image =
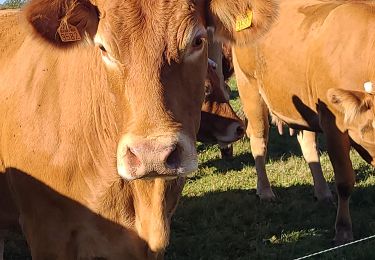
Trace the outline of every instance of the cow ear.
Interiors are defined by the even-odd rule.
[[[208,26],[211,26],[215,28],[215,37],[221,38],[237,45],[244,45],[252,42],[268,30],[276,18],[278,13],[278,6],[274,0],[207,0],[207,8]]]
[[[87,36],[92,39],[96,33],[99,19],[97,8],[87,0],[31,0],[25,8],[26,19],[32,26],[39,35],[51,43],[61,47],[68,47],[82,41]]]
[[[344,118],[345,123],[350,123],[357,117],[362,115],[373,107],[373,95],[368,93],[357,91],[353,91],[336,88],[332,88],[328,90],[327,95],[328,100],[335,108],[344,113]]]

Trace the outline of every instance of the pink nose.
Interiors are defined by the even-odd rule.
[[[170,177],[177,176],[181,163],[181,150],[179,144],[161,144],[154,141],[146,141],[140,143],[129,145],[122,148],[122,153],[120,153],[121,158],[118,158],[118,168],[120,175],[128,179],[137,179],[147,177]]]

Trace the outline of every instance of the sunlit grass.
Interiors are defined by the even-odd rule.
[[[256,173],[248,139],[244,138],[234,145],[235,156],[232,161],[221,161],[219,147],[198,145],[200,168],[188,181],[183,191],[182,200],[173,219],[171,243],[166,255],[168,259],[292,259],[331,247],[334,234],[334,224],[336,213],[336,202],[329,204],[318,202],[313,197],[312,177],[307,164],[302,157],[296,138],[288,135],[279,136],[276,129],[272,126],[270,135],[269,156],[266,167],[270,181],[277,198],[275,202],[260,202],[256,195]],[[351,200],[351,208],[355,240],[375,233],[375,178],[374,169],[362,160],[354,150],[350,152],[357,179],[356,187]],[[375,259],[373,248],[375,240],[373,240],[318,256],[313,259]],[[325,149],[324,139],[320,136],[321,161],[324,174],[336,199],[333,170]],[[238,110],[242,109],[233,79],[230,83],[233,90],[231,104]]]

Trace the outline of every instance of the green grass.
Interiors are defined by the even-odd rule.
[[[336,205],[317,202],[313,197],[312,177],[307,165],[302,157],[296,138],[288,135],[279,136],[275,127],[271,127],[269,158],[266,166],[267,172],[277,198],[276,202],[260,202],[256,194],[256,173],[248,139],[241,140],[234,145],[235,157],[230,161],[220,160],[220,150],[215,146],[198,145],[200,169],[188,179],[179,205],[172,223],[171,241],[166,254],[166,260],[233,259],[292,259],[331,247],[334,234],[334,224],[336,212]],[[375,234],[375,177],[373,168],[365,163],[353,150],[351,154],[357,178],[356,187],[351,200],[354,237],[358,239]],[[375,259],[375,239],[312,258],[315,259]],[[325,150],[324,142],[320,142],[322,167],[326,178],[332,191],[335,192],[332,168]],[[25,246],[19,241],[8,241],[7,259],[28,259],[18,247]],[[238,111],[241,107],[236,90],[234,88],[232,104]]]
[[[200,146],[200,170],[187,181],[181,202],[173,219],[171,243],[167,253],[167,259],[291,259],[330,247],[334,234],[335,206],[315,201],[313,197],[312,177],[299,151],[293,151],[291,147],[296,145],[294,138],[272,135],[271,146],[275,142],[289,152],[271,152],[269,161],[266,166],[270,180],[277,197],[276,202],[260,202],[256,195],[256,174],[253,160],[249,151],[249,140],[242,140],[235,145],[235,159],[231,162],[221,161],[218,148]],[[354,166],[357,171],[357,185],[351,201],[354,235],[356,239],[375,234],[375,195],[373,170],[352,151]],[[316,259],[357,259],[361,257],[369,259],[375,255],[371,248],[375,245],[375,240],[351,246],[346,250],[339,250],[334,254],[327,254]],[[333,172],[326,153],[322,153],[323,170],[333,192],[335,191],[333,181]],[[274,134],[277,129],[271,129]],[[289,141],[292,145],[288,146]]]
[[[269,178],[278,199],[274,202],[260,202],[256,194],[256,173],[248,139],[244,139],[234,144],[235,158],[231,161],[222,161],[218,147],[198,145],[200,164],[200,169],[187,181],[180,204],[173,219],[171,241],[165,258],[170,259],[292,259],[331,247],[334,234],[334,224],[336,213],[336,203],[331,205],[315,201],[313,195],[312,178],[307,163],[303,160],[297,139],[288,135],[279,136],[275,127],[271,127],[269,150],[269,157],[266,167]],[[357,179],[356,187],[351,200],[354,237],[358,239],[375,234],[375,177],[373,168],[364,162],[353,150],[351,156]],[[375,239],[319,256],[312,259],[375,259]],[[332,167],[325,151],[324,141],[319,137],[322,153],[321,160],[324,174],[336,199]],[[230,81],[233,91],[231,104],[238,111],[241,107],[234,81]]]
[[[7,0],[2,4],[0,4],[0,10],[3,9],[16,9],[22,7],[22,5],[23,5],[28,1],[26,0]]]

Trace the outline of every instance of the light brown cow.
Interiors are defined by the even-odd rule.
[[[209,62],[206,79],[205,80],[205,98],[202,106],[200,127],[197,136],[198,141],[208,144],[224,144],[229,142],[232,143],[243,137],[244,131],[244,125],[242,120],[238,118],[229,103],[225,98],[225,93],[221,90],[219,77],[216,71],[217,65]],[[6,234],[0,228],[0,260],[2,258],[4,247],[4,243],[1,243]],[[15,228],[17,228],[18,224],[16,221]],[[17,215],[13,218],[17,219]]]
[[[374,165],[375,152],[374,111],[374,96],[364,91],[363,86],[365,82],[375,82],[374,44],[375,4],[370,1],[347,1],[325,2],[314,0],[300,0],[296,1],[282,0],[280,19],[267,35],[259,43],[251,47],[234,47],[234,62],[237,80],[241,98],[244,103],[244,109],[249,118],[249,127],[248,132],[252,139],[252,147],[258,147],[258,151],[253,151],[255,156],[262,156],[266,148],[266,137],[268,128],[263,119],[268,110],[275,116],[293,128],[318,132],[322,131],[326,138],[329,156],[333,165],[339,199],[336,223],[335,242],[342,243],[353,239],[351,219],[349,211],[349,198],[354,186],[355,178],[349,155],[351,144],[366,161]],[[252,105],[257,104],[256,108]]]
[[[197,136],[198,141],[208,144],[225,143],[232,143],[243,137],[244,131],[244,125],[242,120],[238,118],[236,114],[225,97],[225,93],[221,90],[219,77],[216,71],[217,65],[209,62],[205,82],[205,98],[202,106],[200,127]],[[0,258],[2,259],[4,244],[0,242]],[[1,242],[5,236],[5,232],[0,231],[0,241]],[[14,224],[17,226],[18,222]]]
[[[213,26],[218,36],[241,45],[250,43],[266,31],[274,19],[277,9],[273,1],[248,0],[234,1],[221,0],[201,1],[179,0],[172,1],[162,0],[153,1],[139,0],[122,1],[84,0],[32,0],[23,12],[0,16],[0,188],[0,229],[7,229],[19,222],[25,235],[34,259],[161,259],[169,240],[170,220],[178,201],[184,182],[184,176],[197,168],[195,144],[204,92],[202,87],[207,68],[206,26]],[[253,15],[252,25],[239,32],[235,31],[235,20],[251,11]]]
[[[238,117],[229,103],[226,92],[222,89],[219,76],[216,70],[216,63],[213,63],[213,65],[209,65],[205,82],[205,98],[202,106],[201,119],[201,123],[197,137],[198,141],[210,144],[219,144],[220,147],[227,146],[243,137],[245,130],[243,121]]]
[[[244,112],[246,117],[256,122],[252,125],[248,125],[248,135],[251,140],[252,149],[257,173],[257,194],[261,200],[275,200],[275,195],[272,189],[266,173],[265,162],[267,153],[269,126],[269,111],[262,98],[257,98],[258,94],[256,88],[249,90],[246,89],[242,91],[252,93],[256,98],[249,98],[243,101],[245,107]],[[314,186],[314,196],[320,201],[332,201],[332,194],[324,177],[321,166],[320,161],[316,137],[316,133],[300,129],[297,133],[297,139],[300,145],[304,157],[308,164],[312,174]],[[224,81],[233,75],[234,71],[231,47],[229,44],[223,44],[221,45],[209,46],[209,53],[218,53],[221,49],[222,55],[222,72],[224,76]],[[275,117],[271,119],[277,127],[280,135],[283,135],[284,122]],[[257,132],[256,127],[262,126],[259,130],[263,134],[260,136],[255,136],[251,134]],[[264,110],[263,117],[257,117],[259,110]],[[295,134],[295,130],[290,128],[289,131],[291,136]],[[218,50],[211,50],[215,48]]]

